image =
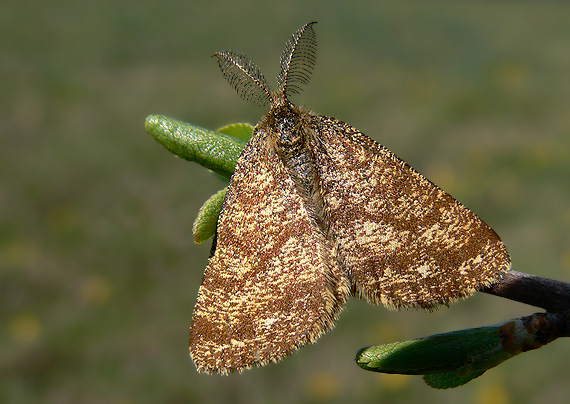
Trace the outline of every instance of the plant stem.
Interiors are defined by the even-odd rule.
[[[561,312],[570,310],[570,284],[568,283],[540,277],[511,270],[506,273],[501,280],[490,286],[480,291],[486,293],[542,308],[549,312]]]

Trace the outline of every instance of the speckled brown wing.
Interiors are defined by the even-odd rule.
[[[348,278],[331,262],[329,249],[321,231],[315,226],[282,162],[268,144],[263,133],[257,132],[245,148],[238,162],[227,193],[218,222],[215,248],[207,266],[194,311],[190,332],[190,353],[199,371],[227,373],[278,360],[304,345],[315,340],[320,334],[330,329],[349,293]]]
[[[346,124],[333,118],[314,116],[310,122],[309,141],[314,152],[324,206],[324,212],[330,227],[331,238],[350,277],[353,294],[373,303],[382,303],[391,308],[414,307],[432,308],[466,296],[498,279],[510,266],[510,259],[505,247],[495,232],[473,213],[422,176],[384,147]]]

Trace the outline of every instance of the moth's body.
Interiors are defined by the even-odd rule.
[[[267,138],[268,147],[272,147],[288,170],[292,176],[297,187],[304,192],[311,194],[315,192],[315,163],[312,150],[307,148],[307,137],[306,128],[308,128],[310,116],[308,112],[289,103],[277,107],[272,109],[256,127],[254,130],[256,134],[264,133]]]
[[[497,280],[510,266],[509,254],[495,232],[465,207],[427,180],[388,150],[350,126],[333,118],[316,116],[286,100],[287,74],[295,65],[282,68],[280,91],[275,95],[268,92],[259,73],[240,56],[229,53],[220,55],[224,63],[234,62],[241,70],[226,77],[232,82],[235,74],[243,72],[263,89],[272,102],[271,111],[261,119],[239,158],[224,201],[218,222],[216,237],[195,308],[190,333],[190,351],[199,371],[228,373],[279,360],[329,330],[348,297],[352,295],[393,308],[418,307],[430,309],[467,296]],[[292,61],[298,46],[306,52],[314,39],[311,24],[307,24],[293,36],[284,53]]]

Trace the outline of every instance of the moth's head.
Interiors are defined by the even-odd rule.
[[[302,85],[308,83],[316,60],[316,38],[313,26],[316,22],[311,22],[298,29],[287,42],[280,59],[280,72],[277,78],[277,91],[272,92],[265,78],[258,67],[246,55],[228,51],[219,52],[212,55],[217,58],[218,63],[223,75],[236,91],[241,98],[261,106],[270,104],[272,109],[289,104],[288,96],[293,93],[300,93]]]

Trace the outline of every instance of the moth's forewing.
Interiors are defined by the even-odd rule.
[[[199,371],[228,373],[278,360],[318,337],[322,333],[330,329],[348,294],[348,279],[333,267],[324,236],[312,220],[285,167],[267,140],[267,132],[260,130],[255,133],[241,155],[230,183],[218,223],[216,245],[205,272],[194,311],[190,332],[190,353]]]
[[[324,205],[324,212],[331,230],[330,236],[348,272],[355,294],[373,303],[382,303],[391,308],[412,307],[432,308],[466,296],[499,279],[510,266],[510,259],[505,247],[495,232],[473,213],[414,170],[387,149],[350,126],[333,118],[313,116],[309,139],[313,148]]]

